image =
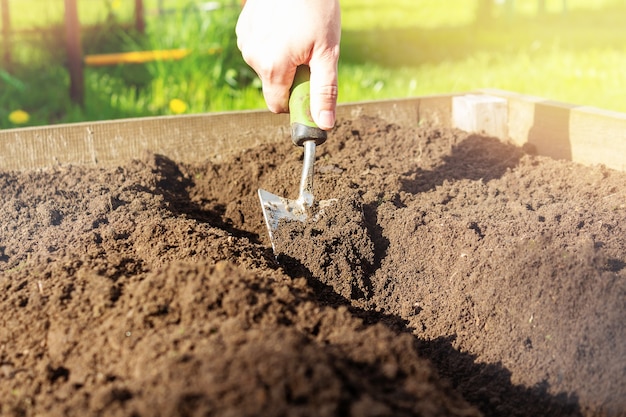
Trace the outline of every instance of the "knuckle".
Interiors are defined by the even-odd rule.
[[[338,85],[328,84],[330,85],[324,85],[317,87],[314,93],[323,99],[329,102],[337,100],[338,94]]]

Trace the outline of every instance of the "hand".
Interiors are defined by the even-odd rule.
[[[288,112],[289,90],[292,84],[297,66],[303,64],[309,65],[311,72],[310,84],[311,88],[311,112],[313,119],[320,128],[328,130],[334,126],[337,97],[337,68],[341,28],[339,0],[247,0],[237,23],[236,30],[238,45],[244,59],[255,71],[262,81],[264,98],[271,112],[280,113]]]

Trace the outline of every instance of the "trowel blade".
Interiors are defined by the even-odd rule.
[[[307,218],[307,209],[303,203],[297,200],[292,200],[281,197],[262,189],[258,189],[258,193],[262,208],[265,221],[269,234],[273,249],[275,249],[274,240],[274,233],[278,228],[280,220],[293,221],[293,220],[305,222]]]
[[[306,222],[310,217],[312,221],[318,221],[320,216],[324,215],[325,209],[336,203],[337,199],[322,200],[316,203],[314,208],[309,207],[303,200],[292,200],[281,197],[262,189],[258,189],[258,194],[262,206],[264,218],[269,234],[273,251],[276,255],[276,248],[275,233],[278,229],[281,221],[295,221]]]

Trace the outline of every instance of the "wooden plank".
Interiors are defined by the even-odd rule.
[[[158,153],[180,162],[194,162],[208,159],[218,161],[227,155],[264,143],[289,140],[290,131],[288,115],[274,115],[264,110],[206,114],[156,117],[80,123],[5,130],[0,130],[0,170],[17,170],[43,168],[60,164],[79,164],[109,166],[119,165],[131,159],[140,157],[147,151]],[[410,99],[367,102],[340,105],[337,112],[339,119],[350,119],[363,114],[380,117],[399,124],[417,125],[420,120],[443,126],[450,126],[451,95]]]
[[[451,127],[452,100],[453,94],[444,94],[396,100],[388,100],[374,101],[340,104],[337,109],[337,116],[339,120],[343,119],[348,120],[364,115],[381,118],[392,123],[404,126],[415,126],[420,123],[427,123],[447,128]]]
[[[505,138],[507,134],[508,110],[508,103],[506,99],[485,94],[479,95],[477,93],[458,96],[452,98],[452,120],[453,126],[460,129],[468,132],[477,133],[499,138]]]
[[[4,130],[0,130],[0,170],[17,170],[49,167],[58,164],[119,165],[148,151],[159,153],[179,162],[194,162],[208,159],[218,161],[226,156],[260,144],[289,139],[288,117],[263,111],[236,112],[130,119]],[[498,137],[550,157],[570,160],[584,164],[603,164],[610,168],[626,171],[626,114],[547,100],[499,90],[481,90],[472,94],[484,94],[505,98],[508,102],[506,127]],[[424,122],[445,128],[452,127],[452,99],[461,96],[451,94],[404,99],[343,104],[338,107],[337,114],[339,120],[349,120],[362,115],[376,116],[396,124],[414,126]]]
[[[84,56],[84,64],[91,67],[110,66],[124,64],[139,64],[156,61],[173,60],[181,60],[193,53],[191,49],[182,49],[140,51],[136,51],[117,53],[95,54]],[[216,47],[201,51],[195,51],[203,54],[212,55],[221,52],[221,48]]]
[[[595,164],[602,164],[617,170],[626,171],[626,114],[582,106],[573,108],[570,115],[569,126],[572,160],[588,165]]]
[[[120,65],[121,64],[139,64],[156,61],[173,60],[181,60],[193,53],[191,49],[172,49],[170,50],[133,51],[129,52],[113,53],[85,55],[84,60],[85,65],[94,67]]]
[[[149,151],[167,156],[177,161],[191,162],[196,159],[207,158],[216,159],[234,150],[241,150],[281,134],[287,135],[288,122],[286,118],[258,112],[239,112],[236,117],[232,114],[191,115],[118,120],[89,123],[81,123],[0,131],[0,168],[7,170],[16,170],[48,167],[59,164],[101,165],[108,166],[121,164],[131,159],[140,157]]]
[[[508,134],[507,139],[518,145],[534,151],[538,154],[558,159],[564,159],[588,165],[603,164],[607,167],[622,171],[626,171],[626,114],[585,106],[579,106],[501,90],[485,89],[481,93],[504,98],[508,100]]]

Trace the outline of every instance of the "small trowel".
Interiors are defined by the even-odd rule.
[[[314,164],[316,145],[320,145],[326,141],[327,132],[319,128],[313,120],[310,111],[310,71],[308,66],[298,66],[290,94],[289,105],[292,141],[296,145],[304,148],[303,167],[300,182],[298,199],[293,200],[278,196],[262,189],[257,190],[260,200],[266,225],[268,230],[274,253],[276,254],[276,243],[275,239],[276,233],[282,221],[296,221],[305,222],[311,214],[314,208],[313,183]],[[328,200],[317,203],[318,207],[323,207],[336,200]]]

